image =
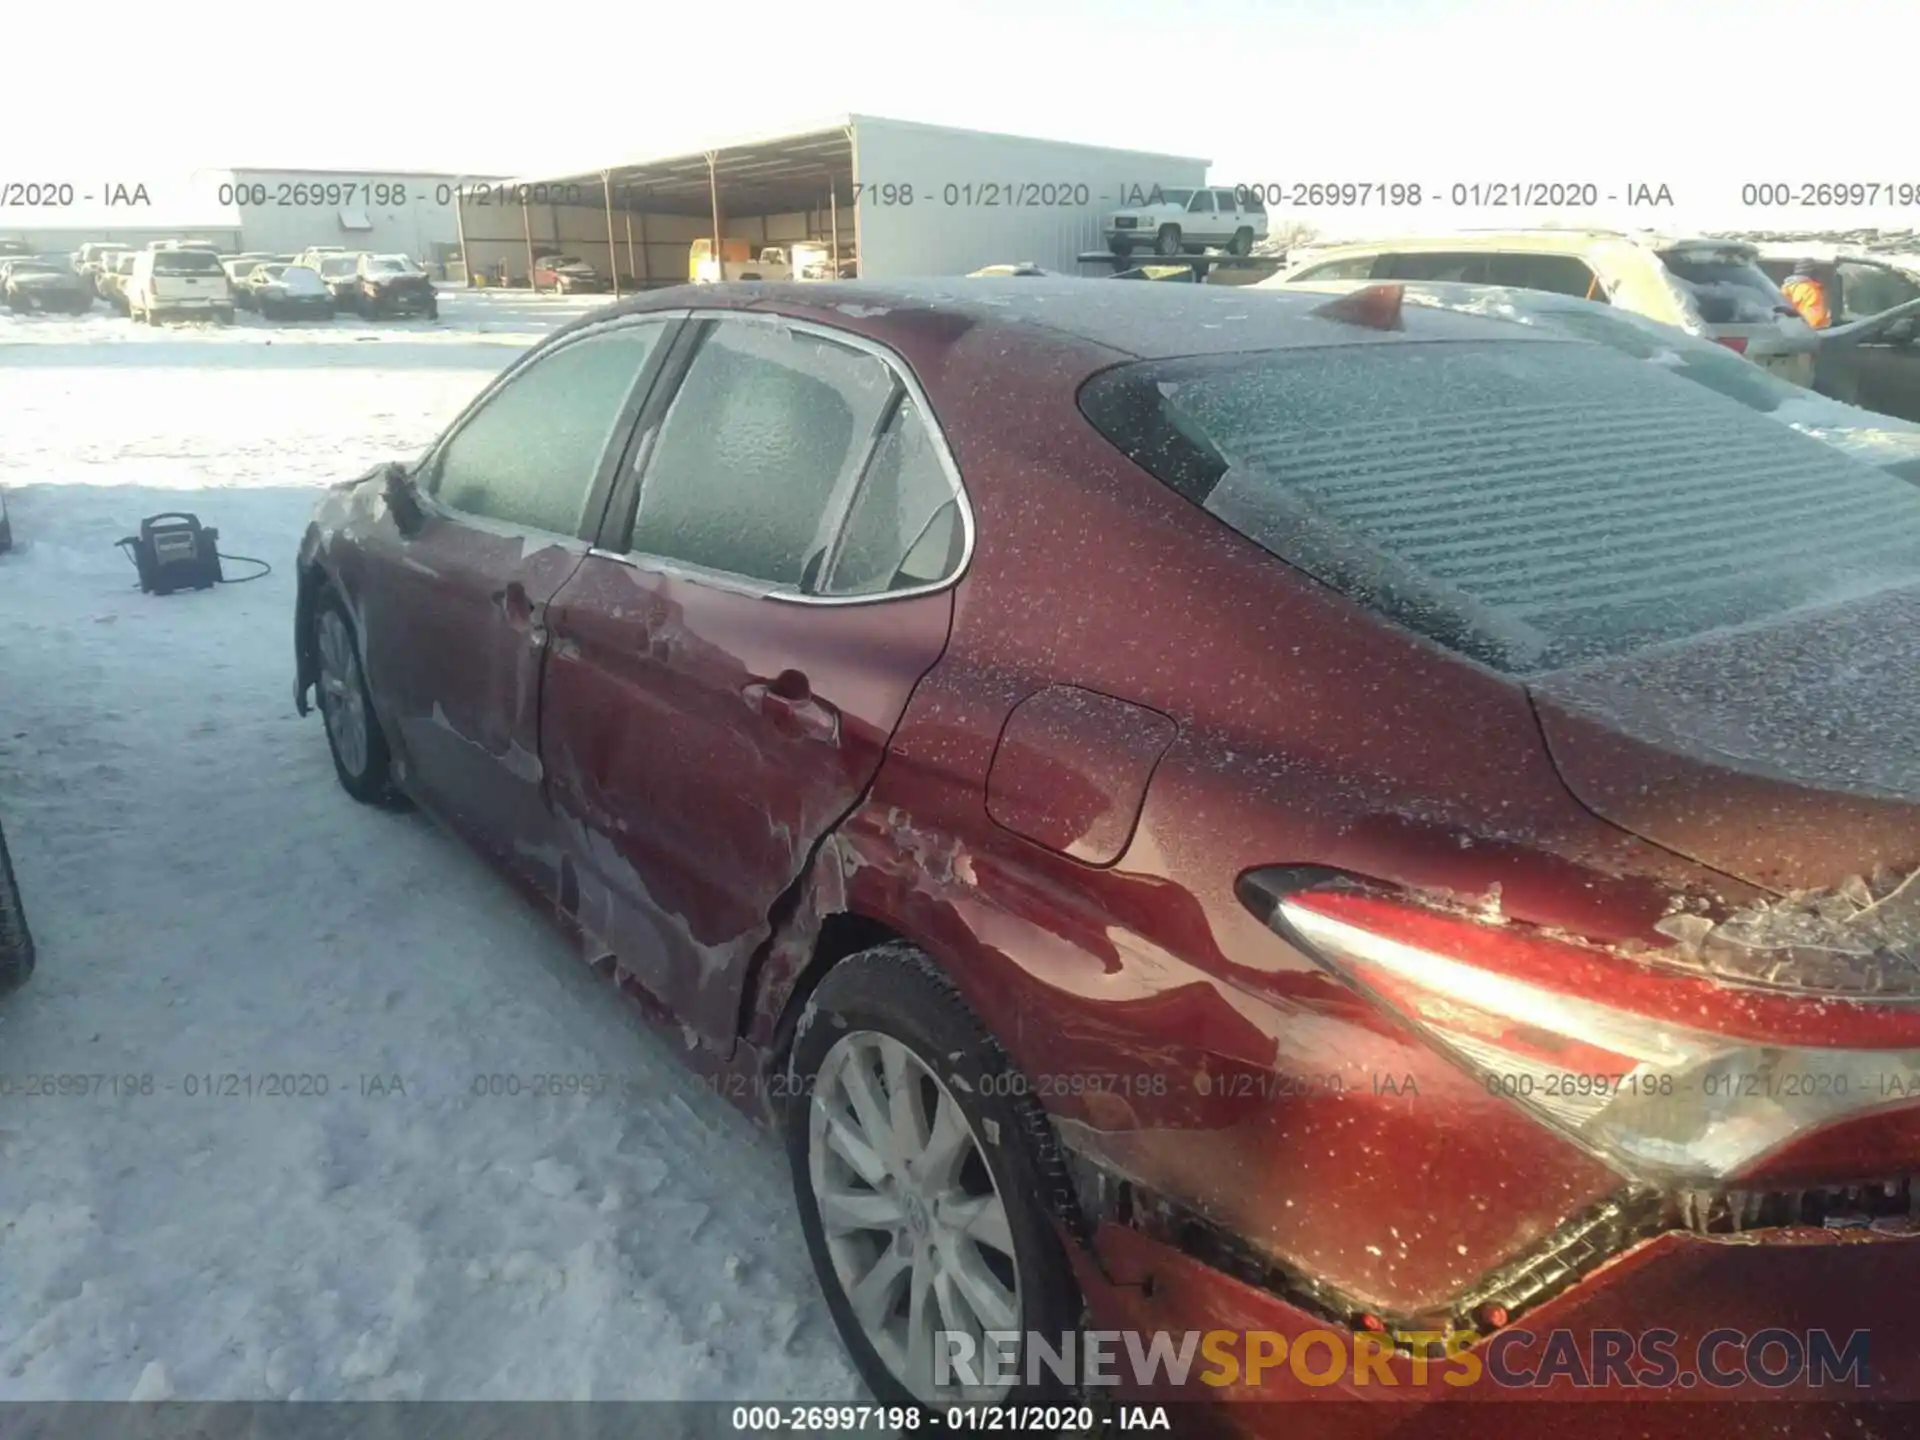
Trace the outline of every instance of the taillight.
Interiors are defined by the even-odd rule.
[[[1655,965],[1519,925],[1420,905],[1402,897],[1343,886],[1290,888],[1282,870],[1244,876],[1240,893],[1276,932],[1406,1021],[1482,1080],[1490,1091],[1521,1105],[1627,1175],[1658,1184],[1701,1189],[1764,1171],[1766,1157],[1840,1121],[1920,1100],[1920,1011],[1910,1004],[1808,998],[1747,990],[1707,976],[1669,973]]]
[[[1740,354],[1745,354],[1748,347],[1748,342],[1746,338],[1733,336],[1717,336],[1716,339],[1718,343]]]

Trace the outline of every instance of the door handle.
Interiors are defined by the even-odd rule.
[[[771,681],[753,681],[742,688],[742,694],[749,706],[771,721],[776,731],[786,735],[811,739],[825,743],[837,743],[839,735],[839,714],[834,708],[814,696],[804,675],[788,669]]]
[[[542,607],[534,603],[521,582],[513,581],[492,593],[492,602],[512,619],[538,623]]]

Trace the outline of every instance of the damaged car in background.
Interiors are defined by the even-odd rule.
[[[293,633],[298,708],[315,698],[339,783],[364,802],[410,798],[495,859],[728,1095],[782,1127],[799,1216],[831,1315],[876,1398],[904,1403],[1058,1394],[1052,1370],[1018,1362],[1015,1386],[942,1387],[931,1362],[934,1331],[1313,1331],[1390,1335],[1393,1380],[1350,1398],[1462,1398],[1427,1375],[1406,1334],[1669,1328],[1683,1345],[1726,1327],[1871,1328],[1877,1393],[1920,1398],[1920,1237],[1911,1214],[1920,1164],[1920,768],[1920,489],[1644,359],[1536,327],[1410,304],[1394,286],[1340,295],[1026,277],[839,286],[733,285],[645,295],[560,329],[496,380],[415,464],[390,464],[329,492],[301,542]],[[1238,1407],[1248,1433],[1301,1434],[1302,1407]],[[1305,1395],[1287,1370],[1206,1397]],[[1805,1407],[1777,1407],[1768,1434],[1824,1433]],[[1618,1417],[1580,1405],[1554,1423],[1568,1437]]]

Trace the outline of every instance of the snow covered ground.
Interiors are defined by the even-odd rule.
[[[18,549],[0,558],[0,807],[39,948],[39,972],[0,1008],[0,1399],[856,1398],[861,1392],[817,1296],[777,1148],[700,1085],[504,884],[421,818],[357,807],[335,785],[318,721],[291,708],[291,559],[316,486],[421,447],[517,349],[587,303],[454,293],[437,323],[147,330],[116,318],[0,317],[0,464]],[[164,598],[142,596],[114,540],[164,509],[188,509],[221,530],[221,549],[274,563],[266,580]],[[609,1075],[639,1099],[476,1095],[488,1076]],[[296,1093],[261,1094],[270,1075]]]

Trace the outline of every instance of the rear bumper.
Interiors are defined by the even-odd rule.
[[[1188,1331],[1205,1336],[1183,1385],[1133,1383],[1125,1344],[1113,1344],[1123,1382],[1107,1393],[1130,1400],[1207,1408],[1210,1433],[1259,1436],[1369,1436],[1408,1422],[1407,1404],[1472,1410],[1465,1433],[1486,1437],[1538,1435],[1549,1412],[1554,1440],[1667,1433],[1667,1422],[1695,1425],[1692,1434],[1818,1435],[1886,1433],[1845,1418],[1848,1406],[1901,1406],[1920,1431],[1920,1309],[1910,1300],[1920,1282],[1920,1237],[1794,1228],[1714,1238],[1671,1231],[1647,1241],[1501,1329],[1458,1344],[1461,1355],[1418,1362],[1377,1336],[1361,1381],[1354,1330],[1210,1267],[1168,1244],[1109,1222],[1075,1261],[1096,1329],[1136,1333],[1142,1351],[1166,1331],[1176,1349]],[[1245,1366],[1258,1344],[1265,1354],[1257,1384],[1248,1385]],[[1651,1362],[1663,1351],[1672,1357],[1672,1371]]]
[[[362,302],[388,314],[424,313],[433,309],[437,304],[437,295],[432,290],[372,293],[362,292]]]

